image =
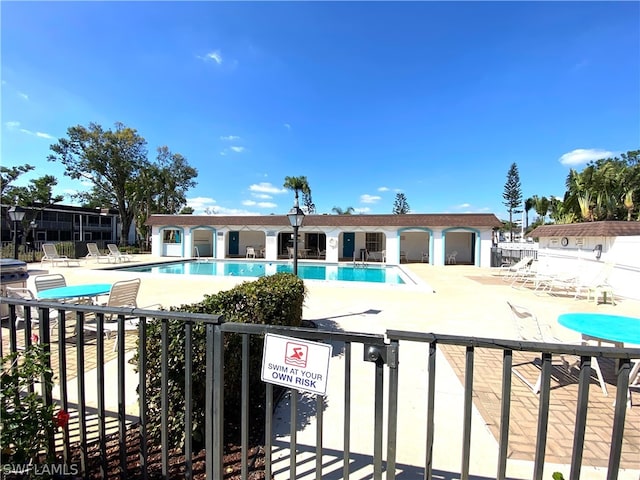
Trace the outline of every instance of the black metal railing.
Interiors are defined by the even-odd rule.
[[[169,420],[172,413],[169,409],[169,320],[184,322],[185,366],[184,479],[193,477],[191,458],[194,451],[191,438],[193,409],[192,380],[193,359],[191,355],[192,330],[196,324],[204,324],[206,333],[206,443],[206,478],[225,478],[224,465],[223,417],[225,364],[223,352],[225,335],[240,335],[242,340],[242,370],[241,423],[242,479],[248,479],[249,451],[249,342],[253,337],[271,333],[332,344],[334,357],[339,356],[344,365],[339,393],[334,397],[315,396],[315,445],[299,444],[296,436],[300,429],[300,391],[289,389],[290,425],[288,446],[274,442],[274,412],[276,404],[273,385],[265,382],[266,416],[264,425],[265,479],[275,476],[273,451],[289,450],[289,465],[279,468],[293,478],[301,465],[308,467],[307,460],[299,462],[299,451],[315,453],[316,478],[323,478],[323,471],[328,468],[336,478],[335,465],[322,464],[327,450],[323,446],[325,401],[341,405],[344,412],[342,425],[331,425],[332,430],[342,429],[342,478],[349,478],[361,464],[372,465],[374,480],[395,479],[397,470],[418,469],[425,479],[434,478],[434,425],[437,414],[435,381],[438,349],[445,344],[465,347],[463,424],[460,478],[470,479],[471,435],[475,350],[480,347],[502,351],[502,387],[499,440],[496,478],[506,479],[511,402],[511,371],[514,351],[540,353],[542,378],[538,404],[538,418],[533,478],[542,480],[548,428],[551,367],[552,357],[563,354],[580,357],[579,379],[574,436],[565,440],[573,444],[570,479],[579,479],[584,445],[592,356],[616,360],[616,397],[609,455],[607,479],[616,479],[619,471],[631,359],[640,358],[640,349],[597,347],[512,341],[390,330],[383,335],[224,322],[220,316],[189,313],[79,305],[1,298],[8,305],[10,314],[2,329],[4,350],[15,351],[31,342],[31,322],[38,308],[40,342],[50,344],[49,328],[51,312],[58,311],[58,337],[63,340],[72,321],[76,324],[72,348],[58,347],[55,355],[59,370],[57,402],[67,411],[75,409],[78,425],[78,439],[75,445],[67,432],[54,446],[66,462],[71,462],[71,448],[80,449],[80,471],[88,479],[89,447],[97,443],[103,477],[107,469],[107,421],[116,416],[120,477],[127,478],[127,429],[132,422],[138,424],[139,445],[137,454],[140,478],[148,478],[149,453],[147,404],[149,392],[143,387],[138,390],[138,416],[127,414],[126,407],[131,391],[127,389],[125,339],[125,318],[139,316],[137,370],[139,387],[147,385],[147,325],[151,318],[161,320],[161,396],[162,412],[161,445],[167,445]],[[396,465],[397,435],[411,436],[411,432],[398,432],[398,415],[409,399],[401,395],[399,385],[403,370],[400,366],[401,351],[412,352],[411,344],[427,346],[425,357],[413,356],[406,363],[426,372],[426,425],[412,425],[415,429],[427,430],[423,466]],[[93,315],[97,322],[95,343],[96,407],[87,404],[87,389],[84,322],[87,315]],[[118,324],[116,379],[105,377],[105,357],[104,320],[106,315],[116,315]],[[373,415],[366,426],[354,423],[352,392],[369,387]],[[370,454],[352,451],[353,432],[366,427],[372,430]],[[72,398],[65,366],[73,363],[77,366],[76,401]],[[163,447],[160,462],[161,478],[171,478],[169,451]],[[97,433],[88,434],[88,415],[97,414]],[[24,309],[25,325],[19,330],[15,321],[20,308]],[[54,402],[53,391],[42,393],[48,405]],[[117,411],[113,412],[106,406],[115,400]]]

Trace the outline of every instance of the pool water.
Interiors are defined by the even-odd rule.
[[[259,277],[282,272],[293,273],[292,263],[254,261],[254,262],[206,261],[179,261],[170,263],[122,268],[118,270],[132,271],[146,273],[224,276]],[[394,284],[403,284],[407,283],[403,278],[399,268],[392,266],[361,266],[328,264],[322,265],[310,265],[298,262],[298,276],[305,280],[353,281],[358,282]]]

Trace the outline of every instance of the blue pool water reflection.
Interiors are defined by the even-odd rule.
[[[148,273],[161,273],[192,275],[259,277],[282,272],[293,272],[293,267],[291,263],[253,261],[249,262],[211,261],[180,261],[164,264],[130,267],[118,270],[132,271]],[[329,264],[313,265],[298,263],[298,274],[302,279],[309,280],[349,281],[375,283],[402,284],[406,283],[399,268],[394,266],[386,266],[370,265],[365,268],[360,266]]]

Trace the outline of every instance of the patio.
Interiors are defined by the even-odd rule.
[[[568,340],[576,340],[576,334],[558,325],[555,320],[561,312],[594,311],[633,315],[640,311],[639,302],[623,299],[614,306],[560,297],[540,296],[526,289],[515,289],[493,276],[491,270],[465,266],[437,267],[420,264],[412,264],[406,267],[432,285],[437,293],[429,294],[415,289],[363,288],[358,286],[324,285],[308,281],[309,294],[305,306],[304,318],[316,322],[319,327],[357,332],[382,333],[389,328],[421,332],[434,332],[478,337],[515,338],[515,331],[510,321],[506,300],[526,305],[535,310],[541,320],[549,323],[556,336]],[[142,304],[162,302],[166,306],[201,300],[203,294],[228,288],[242,279],[197,279],[183,276],[180,282],[168,282],[150,274],[104,271],[105,282],[134,276],[143,277],[140,295]],[[510,446],[510,463],[515,470],[507,473],[523,478],[529,476],[531,453],[536,424],[532,417],[537,416],[537,397],[514,377],[513,384],[512,427]],[[603,466],[597,459],[608,456],[615,386],[608,381],[609,396],[605,398],[595,384],[590,388],[588,438],[585,447],[583,478],[604,478]],[[482,452],[487,441],[495,442],[497,419],[499,415],[499,379],[495,374],[495,352],[479,353],[476,367],[483,382],[474,388],[474,404],[478,414],[477,421],[487,429],[475,428],[472,440],[472,452]],[[571,454],[571,445],[566,445],[575,415],[575,408],[562,408],[565,402],[575,402],[577,384],[574,378],[566,377],[561,384],[552,383],[552,406],[546,460],[551,464],[565,465],[564,472],[569,473],[566,465]],[[620,478],[637,478],[640,467],[640,408],[636,406],[627,411],[625,440],[623,444]],[[447,387],[440,387],[437,394],[446,399],[460,391],[461,366],[465,359],[453,348],[444,348],[444,355],[451,365],[452,377],[447,378]],[[460,457],[451,458],[450,452],[458,439],[440,437],[434,452],[437,463],[434,468],[455,471]],[[474,458],[472,473],[495,477],[495,461],[491,458]],[[87,269],[55,269],[64,272],[70,283],[86,282]],[[420,465],[419,453],[414,464],[410,459],[414,455],[398,450],[405,464]],[[411,374],[409,357],[403,357],[401,375]],[[410,436],[420,447],[424,433],[420,428]],[[331,410],[340,407],[330,402],[324,417],[339,413]],[[287,406],[283,404],[277,417],[288,419]],[[328,449],[335,443],[330,432],[325,432]],[[602,365],[606,377],[610,378],[610,365]],[[298,442],[305,442],[305,432],[298,432]],[[132,336],[128,336],[127,347],[132,348]],[[637,406],[639,399],[637,394],[633,400]],[[67,365],[68,374],[75,367]],[[587,464],[600,468],[587,469]],[[127,400],[135,400],[133,393]]]

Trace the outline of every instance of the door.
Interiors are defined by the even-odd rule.
[[[231,255],[238,255],[239,253],[239,232],[237,231],[231,231],[233,232],[229,232],[229,243],[228,254]]]
[[[343,248],[342,257],[347,259],[353,258],[354,254],[355,242],[355,232],[344,232],[343,235]]]

